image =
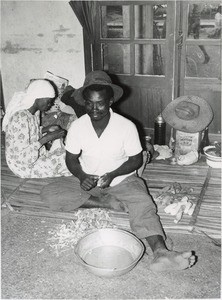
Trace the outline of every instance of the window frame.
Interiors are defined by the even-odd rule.
[[[145,5],[149,4],[150,6],[155,5],[162,4],[166,4],[168,7],[168,2],[166,1],[119,1],[118,2],[112,1],[99,1],[98,4],[99,17],[96,21],[97,23],[96,25],[99,30],[96,30],[96,42],[99,46],[99,54],[98,49],[96,54],[101,63],[100,68],[103,68],[104,64],[102,44],[130,44],[130,74],[121,74],[119,73],[115,75],[134,76],[164,77],[168,74],[157,75],[151,74],[139,74],[135,73],[135,45],[139,44],[140,45],[162,45],[167,47],[167,38],[163,39],[153,38],[135,38],[135,5]],[[104,38],[101,33],[102,29],[101,12],[101,7],[104,6],[129,6],[129,10],[130,28],[129,27],[130,34],[129,38],[125,37],[121,38]],[[166,26],[166,32],[168,32],[168,21]]]

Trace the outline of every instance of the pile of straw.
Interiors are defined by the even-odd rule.
[[[55,226],[55,228],[49,231],[50,236],[47,241],[50,247],[54,249],[57,256],[62,252],[69,250],[70,248],[74,248],[79,239],[81,238],[89,232],[94,229],[105,228],[115,228],[117,227],[111,220],[108,213],[105,209],[98,209],[91,209],[77,210],[73,215],[73,220],[67,223],[60,224]]]

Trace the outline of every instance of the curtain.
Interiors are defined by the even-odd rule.
[[[0,119],[2,120],[3,117],[5,113],[5,105],[4,101],[3,88],[2,80],[1,71],[0,73]]]
[[[91,59],[91,65],[92,71],[94,70],[93,61],[93,54],[95,39],[95,30],[96,10],[96,2],[94,1],[70,1],[69,3],[79,21],[81,25],[84,29],[90,41]]]

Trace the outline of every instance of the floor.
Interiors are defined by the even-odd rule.
[[[155,200],[158,195],[163,189],[176,183],[185,189],[192,189],[190,195],[194,197],[193,202],[196,206],[192,216],[184,214],[179,223],[174,223],[175,217],[164,212],[164,207],[156,201],[161,221],[166,232],[189,234],[197,234],[202,231],[213,238],[221,238],[221,169],[213,169],[207,166],[203,157],[198,163],[188,166],[171,165],[168,161],[153,161],[146,166],[142,176],[146,183],[150,193]],[[25,215],[42,216],[63,219],[73,219],[73,213],[51,212],[40,197],[40,192],[43,186],[53,181],[53,178],[41,179],[21,179],[14,175],[9,169],[5,160],[4,147],[2,147],[1,166],[1,187],[2,201],[6,203],[10,209]],[[128,216],[124,213],[114,212],[110,211],[110,217],[120,228],[129,229],[129,225]]]
[[[55,251],[50,242],[50,233],[58,227],[69,224],[74,218],[72,213],[52,213],[40,199],[39,194],[42,187],[53,179],[41,180],[25,180],[17,177],[8,169],[4,155],[4,148],[2,145],[2,172],[1,181],[2,203],[1,244],[2,248],[1,261],[1,299],[221,299],[221,249],[220,245],[221,229],[221,178],[220,169],[212,169],[207,166],[204,159],[191,166],[185,167],[170,165],[168,161],[156,161],[148,164],[143,174],[144,179],[149,187],[149,191],[154,198],[163,188],[176,182],[185,187],[191,187],[196,206],[192,216],[184,215],[179,223],[174,223],[174,217],[165,213],[161,205],[157,205],[161,220],[169,241],[174,250],[194,250],[197,257],[197,263],[193,268],[175,273],[152,273],[148,267],[153,255],[149,249],[133,270],[121,277],[106,279],[95,276],[83,268],[76,260],[72,246],[64,251]],[[122,213],[109,212],[110,219],[120,228],[129,230],[128,216]]]
[[[148,270],[149,263],[152,258],[152,254],[144,255],[135,268],[128,273],[122,276],[108,279],[98,277],[84,269],[76,260],[72,249],[56,254],[48,242],[49,238],[49,232],[63,221],[53,218],[37,217],[18,214],[10,212],[2,217],[2,241],[1,268],[2,277],[1,280],[1,299],[221,299],[221,248],[212,243],[211,241],[203,236],[176,234],[169,235],[173,242],[175,250],[194,250],[198,258],[196,265],[189,269],[175,273],[165,273],[157,274]]]

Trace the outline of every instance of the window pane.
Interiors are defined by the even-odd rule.
[[[151,4],[147,4],[145,5],[136,5],[134,6],[135,16],[135,38],[140,39],[151,39],[155,38],[160,39],[164,39],[166,35],[166,19],[167,5],[165,4],[161,4],[155,5]]]
[[[130,37],[129,14],[129,6],[123,5],[125,6],[116,5],[114,6],[101,6],[101,37],[104,38],[128,38]]]
[[[220,78],[221,71],[220,69],[221,63],[221,59],[220,46],[212,46],[190,45],[192,46],[187,46],[186,51],[186,77],[199,77],[216,78]]]
[[[130,72],[130,46],[126,44],[102,44],[103,62],[103,70],[105,71],[109,71],[110,73],[119,74],[129,74]]]
[[[221,36],[221,31],[222,19],[220,2],[214,1],[213,0],[210,4],[209,3],[197,3],[191,4],[189,5],[188,22],[188,38],[191,39],[210,39],[215,38],[219,39]]]
[[[156,45],[158,44],[150,45],[139,44],[135,45],[135,72],[136,74],[147,75],[164,75],[165,73],[165,49],[164,45]]]

